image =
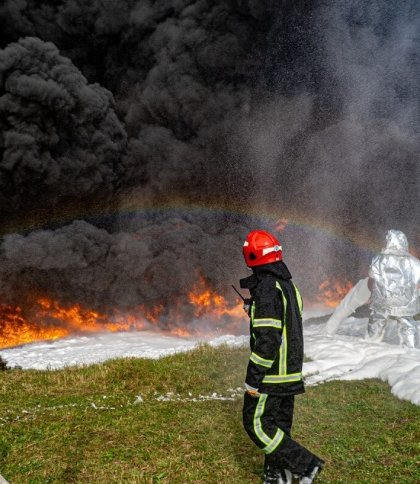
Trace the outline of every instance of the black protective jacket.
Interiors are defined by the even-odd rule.
[[[246,384],[257,389],[261,393],[280,395],[291,395],[305,392],[302,376],[303,356],[302,300],[298,290],[291,280],[291,275],[286,265],[282,261],[254,267],[254,274],[240,281],[241,287],[249,289],[251,296],[251,301],[249,313],[250,319],[250,337],[251,354],[247,369]]]

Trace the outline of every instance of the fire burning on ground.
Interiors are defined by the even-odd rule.
[[[161,317],[165,311],[162,304],[149,307],[142,305],[128,312],[124,313],[116,309],[112,314],[104,314],[90,309],[84,308],[79,304],[70,305],[66,306],[55,300],[45,297],[35,299],[30,311],[26,311],[19,306],[0,304],[0,348],[10,347],[41,340],[50,340],[59,339],[74,334],[101,332],[138,331],[153,326],[158,330]],[[195,318],[208,320],[221,324],[231,332],[236,333],[242,329],[246,318],[242,308],[242,303],[231,304],[222,296],[208,286],[205,279],[201,277],[198,282],[188,294],[188,302],[192,309]],[[182,315],[173,311],[170,317],[172,322],[169,326],[167,332],[174,335],[184,337],[201,334],[205,331],[197,329],[191,330],[186,327]]]
[[[143,305],[126,312],[114,310],[110,315],[82,307],[80,304],[66,305],[47,297],[36,298],[29,311],[19,306],[0,304],[0,349],[41,340],[53,340],[63,338],[73,334],[82,334],[100,332],[137,331],[152,327],[161,331],[162,318],[168,321],[165,325],[165,332],[181,337],[200,336],[220,330],[235,334],[240,334],[246,331],[247,319],[242,307],[243,302],[238,299],[232,304],[226,298],[210,287],[204,277],[200,276],[197,282],[187,296],[187,303],[191,311],[191,318],[197,321],[210,322],[213,329],[205,329],[209,324],[185,325],[185,315],[175,303],[167,315],[163,303],[149,307]],[[348,281],[343,282],[328,278],[319,287],[320,293],[316,300],[331,308],[336,307],[353,285]]]
[[[334,279],[328,278],[322,282],[319,288],[320,293],[317,297],[317,301],[322,303],[331,308],[335,308],[354,285],[349,281],[341,281]]]
[[[126,331],[132,329],[139,330],[144,328],[144,321],[127,315],[123,317],[117,314],[112,319],[103,314],[83,308],[78,304],[66,307],[62,305],[57,301],[44,297],[36,300],[28,317],[20,306],[0,305],[0,347],[9,347],[41,340],[52,340],[62,338],[72,334],[88,333],[104,331]]]
[[[188,295],[189,302],[195,307],[194,313],[196,317],[211,316],[214,320],[219,320],[225,316],[241,319],[244,318],[243,303],[239,301],[236,305],[232,306],[226,301],[226,299],[215,291],[208,287],[204,278],[201,276],[199,281]]]

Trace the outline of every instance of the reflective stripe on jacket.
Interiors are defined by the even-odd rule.
[[[249,287],[252,297],[252,302],[250,310],[250,339],[251,353],[247,369],[246,384],[264,393],[281,395],[302,393],[304,389],[302,376],[303,354],[302,311],[302,301],[299,291],[292,281],[286,266],[281,262],[256,267],[253,287]],[[242,280],[240,286],[245,287]]]

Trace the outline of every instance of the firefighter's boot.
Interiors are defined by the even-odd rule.
[[[313,483],[316,477],[321,471],[324,464],[323,460],[314,459],[315,462],[311,465],[306,475],[301,476],[299,480],[299,484],[309,484]]]
[[[264,473],[264,484],[292,484],[292,475],[290,471],[281,469],[282,470],[276,469],[270,466],[266,466]]]

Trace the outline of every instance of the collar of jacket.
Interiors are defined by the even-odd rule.
[[[292,278],[291,274],[286,265],[283,261],[279,261],[281,262],[276,262],[259,266],[254,267],[253,270],[254,273],[246,278],[240,279],[240,287],[244,289],[248,289],[252,291],[264,277],[273,276],[279,279],[288,280]]]

